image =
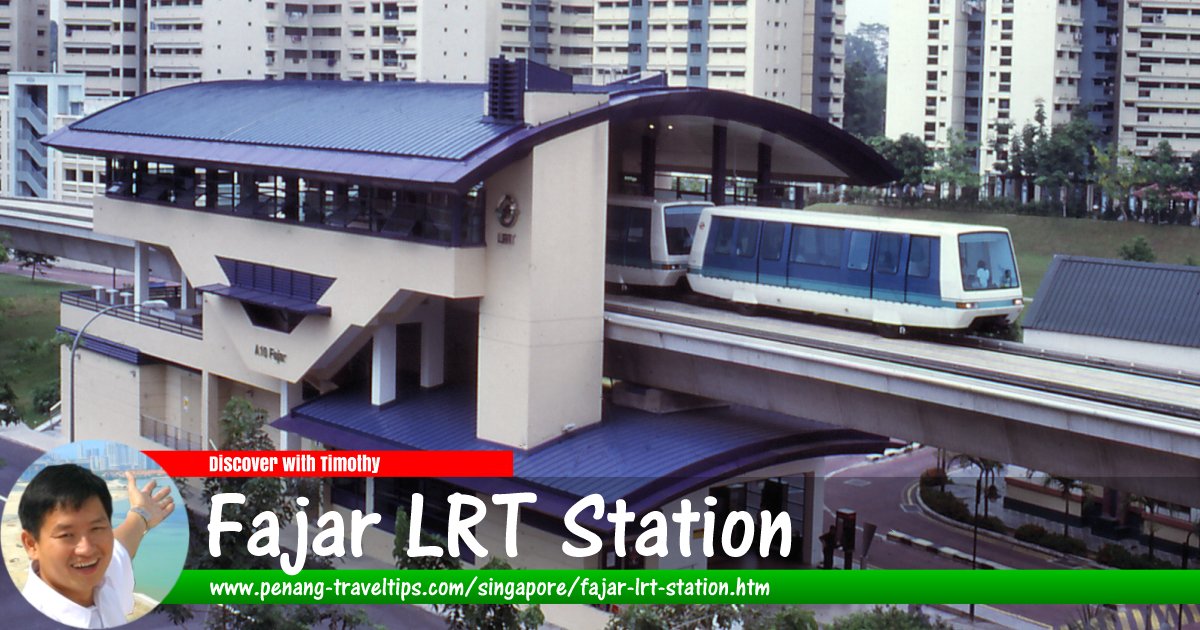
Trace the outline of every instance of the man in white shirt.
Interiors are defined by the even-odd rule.
[[[112,525],[112,498],[104,480],[74,463],[47,467],[37,474],[23,492],[18,510],[22,528],[21,541],[31,561],[30,572],[22,593],[32,605],[48,617],[67,625],[83,628],[110,628],[125,624],[134,604],[134,583],[132,559],[146,533],[161,522],[175,507],[168,487],[154,493],[155,481],[138,490],[131,473],[125,473],[129,483],[130,511],[115,530]]]

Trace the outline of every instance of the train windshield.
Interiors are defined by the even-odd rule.
[[[959,237],[959,252],[963,286],[965,290],[979,290],[1013,288],[1019,287],[1019,280],[1009,237],[1006,233],[996,232],[964,234]]]
[[[686,255],[690,253],[693,239],[701,213],[707,205],[673,205],[664,207],[664,218],[667,247],[669,255]]]

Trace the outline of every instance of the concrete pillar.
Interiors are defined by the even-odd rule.
[[[201,380],[201,416],[203,424],[201,434],[204,444],[203,448],[212,448],[215,443],[217,447],[221,446],[218,431],[221,410],[219,402],[219,377],[207,371],[202,373]]]
[[[395,324],[381,324],[373,336],[372,361],[371,392],[371,401],[373,405],[384,405],[396,399],[396,358],[397,336]]]
[[[180,289],[180,309],[192,309],[196,304],[191,285],[186,275],[181,268],[179,277]]]
[[[279,416],[282,417],[287,415],[302,402],[302,386],[300,382],[292,383],[281,379],[279,390]],[[278,446],[279,450],[300,450],[300,436],[280,429]]]
[[[365,487],[364,514],[370,514],[375,512],[375,477],[367,477]]]
[[[217,208],[219,204],[219,170],[214,168],[205,168],[205,207],[210,208]]]
[[[291,220],[298,220],[299,216],[300,192],[300,181],[298,177],[284,177],[284,183],[285,187],[284,192],[284,199],[283,212],[284,218]]]
[[[150,269],[149,265],[150,253],[148,244],[139,241],[134,243],[134,303],[140,305],[149,299],[149,285]],[[140,311],[141,307],[137,305],[136,310]]]
[[[727,127],[714,125],[712,133],[712,149],[711,162],[712,180],[711,201],[717,205],[725,204],[727,142]]]
[[[642,195],[653,198],[655,194],[656,152],[656,136],[654,130],[648,130],[643,134],[641,144],[641,156],[639,181]]]
[[[772,146],[760,142],[758,146],[757,163],[757,176],[756,205],[764,207],[777,207],[776,195],[772,185]]]
[[[513,163],[486,181],[487,208],[493,208],[508,194],[520,205],[519,219],[512,227],[503,227],[495,220],[488,220],[484,294],[479,307],[478,400],[477,437],[517,448],[531,448],[600,420],[603,349],[605,200],[607,191],[608,125],[604,122],[536,146],[528,156]]]
[[[808,566],[816,566],[823,557],[822,545],[818,537],[824,533],[823,521],[824,509],[824,490],[825,480],[822,464],[815,471],[803,473],[804,489],[803,540],[801,552],[801,562]]]
[[[420,386],[425,389],[439,386],[444,383],[445,365],[445,299],[431,297],[420,307],[423,312],[421,328]]]

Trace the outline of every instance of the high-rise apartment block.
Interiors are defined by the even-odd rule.
[[[918,3],[910,0],[897,0],[891,24],[887,134],[891,137],[912,133],[936,148],[945,148],[953,132],[979,145],[977,155],[980,172],[988,173],[996,162],[1006,160],[1010,138],[1026,124],[1034,122],[1039,104],[1044,110],[1047,126],[1067,122],[1076,109],[1082,107],[1105,136],[1113,133],[1120,1],[1100,0],[930,0]]]
[[[1034,120],[1039,102],[1044,109],[1047,126],[1066,122],[1077,108],[1085,110],[1101,134],[1140,156],[1151,154],[1162,140],[1169,141],[1180,159],[1200,149],[1200,3],[1191,0],[929,0],[918,3],[911,0],[896,0],[891,23],[887,133],[892,138],[910,132],[936,147],[945,147],[952,131],[979,143],[978,168],[985,174],[1005,159],[1012,135]]]
[[[1193,0],[1147,0],[1139,2],[1127,1],[1124,7],[1120,63],[1120,93],[1118,103],[1119,129],[1119,142],[1139,155],[1148,155],[1163,140],[1169,141],[1179,157],[1183,157],[1200,149],[1200,4]]]
[[[604,83],[648,70],[666,73],[671,85],[731,89],[801,107],[835,123],[841,123],[844,56],[844,0],[632,0],[519,1],[465,0],[454,2],[339,0],[290,1],[238,0],[64,0],[59,53],[61,71],[86,74],[88,95],[128,96],[193,81],[250,78],[484,82],[489,57],[526,58],[565,71],[581,83]]]
[[[4,76],[11,72],[30,72],[47,71],[51,68],[50,35],[51,23],[50,8],[51,0],[0,0],[0,93],[7,94],[8,83]]]
[[[103,104],[190,82],[241,79],[467,82],[486,83],[487,59],[497,56],[531,60],[561,70],[583,84],[601,84],[651,71],[666,74],[669,85],[707,87],[741,92],[799,107],[839,126],[843,118],[845,0],[461,0],[457,2],[341,0],[0,0],[0,72],[32,70],[83,76],[85,96]],[[44,158],[18,169],[7,148],[0,159],[1,191],[86,201],[99,183],[102,166],[85,157],[67,156],[54,167]],[[14,187],[12,178],[19,169],[38,185]],[[27,122],[47,108],[41,101],[22,115]],[[48,130],[59,128],[51,114]]]

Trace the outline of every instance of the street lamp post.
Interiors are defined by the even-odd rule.
[[[1186,570],[1189,557],[1190,543],[1192,535],[1200,532],[1200,523],[1197,523],[1195,527],[1188,531],[1182,551],[1181,569]],[[1180,603],[1178,609],[1177,630],[1182,630],[1183,620],[1184,604]]]
[[[979,521],[979,510],[981,490],[981,479],[977,479],[976,483],[973,522],[972,561],[972,570],[977,569],[977,555],[978,543]],[[969,613],[970,620],[974,623],[975,617],[975,604],[971,602]]]
[[[75,357],[78,346],[87,328],[97,319],[101,316],[120,309],[143,307],[164,308],[168,306],[167,302],[163,300],[148,300],[140,303],[112,305],[101,309],[92,316],[76,333],[72,342],[69,359],[70,363],[69,372],[70,379],[68,400],[70,404],[68,437],[70,442],[75,442]]]

